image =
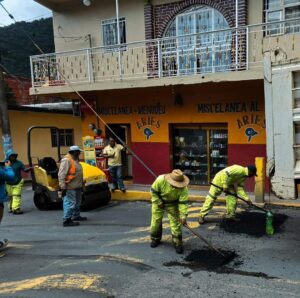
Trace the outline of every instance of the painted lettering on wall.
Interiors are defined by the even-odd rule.
[[[237,119],[237,125],[239,129],[245,126],[252,125],[256,125],[260,126],[260,127],[265,129],[266,127],[265,118],[258,114],[251,114],[249,115],[244,115],[241,117]]]
[[[148,117],[141,117],[136,123],[137,127],[139,130],[143,130],[144,135],[147,141],[148,140],[149,140],[152,135],[154,135],[154,131],[153,130],[160,128],[161,124],[161,121],[155,117],[151,116],[146,116]]]
[[[130,106],[124,105],[126,106],[105,106],[97,107],[97,113],[100,115],[108,116],[113,115],[130,115],[134,114],[143,115],[159,115],[166,114],[166,106],[159,103],[152,105],[146,105]]]
[[[258,112],[260,111],[258,102],[257,101],[253,101],[251,102],[237,102],[225,103],[227,102],[221,103],[202,103],[197,105],[197,112],[200,113],[231,113],[252,112]]]
[[[243,129],[244,131],[245,137],[247,138],[247,142],[251,142],[251,141],[255,136],[259,135],[259,133],[255,127],[256,126],[257,126],[262,129],[266,128],[265,118],[258,114],[247,114],[249,115],[244,115],[236,120],[238,130],[239,129]]]

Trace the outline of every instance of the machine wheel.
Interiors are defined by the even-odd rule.
[[[42,192],[40,193],[35,193],[34,196],[34,203],[35,205],[39,210],[46,211],[50,209],[51,209],[51,205],[52,205],[49,199],[49,198],[46,193]]]
[[[104,206],[108,204],[111,199],[111,193],[108,189],[107,191],[103,191],[87,194],[83,194],[81,207],[81,211],[87,211]]]

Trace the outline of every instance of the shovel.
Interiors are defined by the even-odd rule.
[[[181,224],[197,237],[205,243],[206,243],[209,248],[213,250],[218,254],[224,258],[227,258],[227,256],[226,256],[218,249],[208,240],[201,235],[193,229],[186,223],[187,224]],[[166,211],[168,212],[179,221],[178,216],[171,212],[167,210]]]
[[[226,194],[229,195],[233,196],[248,204],[248,205],[266,213],[266,234],[268,235],[272,235],[274,234],[273,219],[273,214],[271,211],[264,208],[258,206],[254,204],[249,205],[248,201],[242,198],[236,194],[229,192],[226,191],[226,192],[224,190],[223,188],[213,183],[210,183],[211,185],[225,192],[225,195]]]

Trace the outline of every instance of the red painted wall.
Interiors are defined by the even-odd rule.
[[[131,145],[132,150],[136,153],[147,166],[157,175],[158,175],[170,172],[170,147],[169,143],[155,143],[137,142],[133,142]],[[152,184],[155,179],[136,158],[133,158],[133,182],[139,184]]]
[[[171,172],[170,151],[170,147],[169,143],[156,143],[136,142],[132,142],[132,149],[156,175]],[[255,157],[266,157],[266,145],[235,144],[228,144],[228,165],[236,164],[244,166],[255,164]],[[139,184],[151,184],[155,178],[133,157],[133,182]],[[253,192],[254,190],[254,178],[248,178],[245,184],[246,190]],[[268,190],[269,184],[266,180],[266,193]]]
[[[238,144],[228,144],[228,164],[230,165],[235,164],[244,166],[251,165],[255,165],[255,158],[258,157],[266,157],[266,145],[262,144],[263,145]],[[254,192],[254,178],[250,178],[246,180],[245,186],[246,190]],[[269,186],[269,182],[267,179],[266,184],[266,192],[268,192]]]

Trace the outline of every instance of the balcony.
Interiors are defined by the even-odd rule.
[[[254,25],[232,29],[228,29],[138,42],[133,42],[117,46],[90,48],[57,53],[30,56],[32,82],[31,95],[42,94],[71,92],[74,87],[79,91],[107,90],[108,89],[159,86],[175,84],[192,84],[210,81],[263,79],[263,53],[270,52],[273,62],[282,63],[286,61],[296,60],[300,58],[300,19],[294,19],[294,22],[274,22],[266,24]]]

